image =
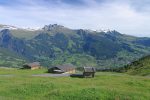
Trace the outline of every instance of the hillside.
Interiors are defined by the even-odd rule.
[[[41,62],[42,65],[47,66],[66,63],[71,63],[79,67],[82,67],[86,65],[93,66],[101,68],[114,68],[121,67],[129,63],[142,57],[142,56],[149,55],[150,53],[150,48],[149,41],[150,43],[150,38],[140,38],[123,34],[120,33],[114,30],[104,31],[97,31],[78,29],[74,30],[60,25],[55,24],[53,25],[46,25],[42,28],[37,30],[32,30],[16,28],[12,27],[12,26],[5,29],[1,24],[0,39],[0,47],[3,48],[7,49],[9,51],[16,52],[14,53],[20,55],[24,58],[31,62],[33,61],[37,61]]]
[[[125,71],[129,74],[136,75],[149,76],[150,74],[150,56],[145,56],[147,57],[144,57],[136,61],[135,61],[128,65],[124,67],[125,68],[121,70],[124,71]]]
[[[3,48],[0,48],[0,67],[18,67],[22,66],[25,62],[29,62],[27,60],[14,52],[8,50]]]

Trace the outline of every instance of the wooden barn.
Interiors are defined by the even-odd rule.
[[[66,73],[72,74],[75,73],[75,67],[71,64],[63,64],[65,65],[61,65],[50,67],[48,70],[49,73],[55,73],[59,74]]]
[[[94,77],[95,75],[95,74],[96,71],[94,67],[84,67],[83,77]]]
[[[40,63],[38,62],[35,62],[31,63],[23,65],[23,69],[29,69],[33,70],[41,68],[40,67]]]

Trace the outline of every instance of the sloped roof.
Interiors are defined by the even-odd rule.
[[[27,64],[28,66],[33,67],[40,66],[40,63],[38,62],[35,62]]]
[[[84,67],[84,72],[95,72],[96,71],[94,67]]]
[[[66,64],[62,65],[54,66],[52,68],[56,67],[57,68],[63,71],[63,72],[72,71],[70,70],[75,70],[75,67],[71,64]]]

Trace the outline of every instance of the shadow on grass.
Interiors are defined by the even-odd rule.
[[[75,78],[84,78],[83,75],[84,74],[71,74],[70,77]]]

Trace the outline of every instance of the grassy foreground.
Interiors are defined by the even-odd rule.
[[[125,75],[127,74],[100,72],[96,73],[96,77],[94,78],[81,78],[61,77],[36,77],[31,75],[34,74],[41,74],[46,72],[46,69],[37,70],[33,71],[29,70],[6,69],[4,69],[0,68],[0,100],[150,100],[150,78],[148,77],[134,76]]]

